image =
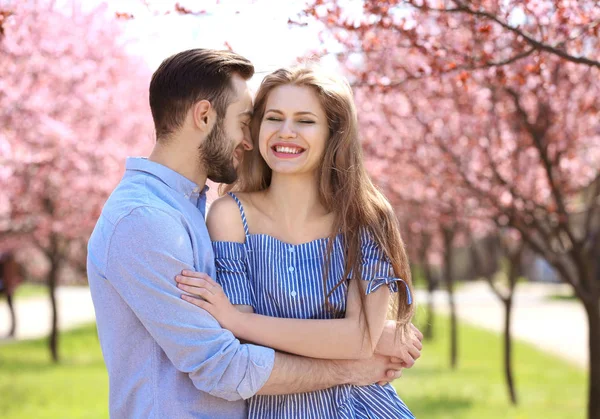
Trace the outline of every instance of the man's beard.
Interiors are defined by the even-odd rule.
[[[230,184],[237,180],[237,172],[233,162],[234,150],[230,147],[234,144],[226,135],[223,126],[223,120],[219,120],[215,125],[203,143],[200,145],[199,150],[200,161],[207,171],[207,176],[212,182]]]

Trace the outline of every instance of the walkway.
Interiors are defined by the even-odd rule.
[[[513,337],[530,343],[547,352],[552,353],[578,366],[586,367],[588,360],[587,336],[588,324],[584,309],[577,300],[559,300],[548,298],[553,295],[569,295],[570,289],[566,284],[525,283],[517,285],[513,310],[512,332]],[[474,325],[497,332],[503,332],[504,322],[504,309],[502,304],[492,292],[485,281],[462,285],[456,293],[456,302],[457,314],[460,319]],[[448,313],[447,293],[441,291],[435,291],[434,302],[436,309],[444,313]],[[426,292],[418,291],[417,298],[422,307],[426,304]]]
[[[552,300],[547,297],[558,293],[567,294],[569,290],[562,284],[518,284],[513,315],[513,337],[529,342],[543,350],[557,355],[584,368],[587,364],[587,322],[584,311],[578,301]],[[491,292],[487,283],[480,282],[462,285],[456,293],[456,299],[458,315],[462,320],[489,330],[501,332],[503,327],[503,308],[501,304]],[[47,296],[36,296],[16,301],[17,317],[17,339],[28,339],[48,336],[50,328],[50,304]],[[95,317],[89,289],[85,287],[59,287],[56,292],[59,303],[59,328],[64,330],[94,321]],[[6,336],[9,328],[9,313],[4,299],[0,303],[0,337]],[[436,309],[446,313],[448,309],[446,293],[442,291],[436,291],[435,296]],[[416,297],[421,307],[425,307],[426,293],[419,289]]]
[[[16,339],[30,339],[48,336],[51,328],[51,307],[49,298],[46,294],[38,296],[18,298],[14,303],[17,320]],[[66,330],[80,325],[95,322],[95,316],[89,288],[84,286],[59,286],[57,290],[58,313],[60,330]],[[10,323],[9,310],[5,298],[0,298],[0,342],[10,340],[3,338],[8,334]]]

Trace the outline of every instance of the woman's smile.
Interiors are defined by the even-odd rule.
[[[294,144],[282,143],[277,143],[271,146],[271,150],[274,156],[278,158],[285,159],[292,159],[300,157],[306,150],[306,149]]]

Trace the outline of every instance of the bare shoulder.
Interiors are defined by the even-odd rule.
[[[245,235],[243,225],[239,208],[237,204],[231,196],[226,195],[214,201],[211,205],[207,215],[206,223],[212,241],[230,241],[243,243],[245,240]]]
[[[257,191],[255,192],[235,192],[236,197],[241,201],[247,216],[248,216],[248,213],[261,212],[261,204],[264,198],[264,191]]]

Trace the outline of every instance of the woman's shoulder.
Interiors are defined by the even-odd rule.
[[[212,241],[230,241],[243,243],[245,240],[245,233],[240,211],[239,207],[235,200],[229,195],[224,195],[213,202],[210,206],[206,219],[207,227]]]
[[[255,206],[254,203],[261,199],[264,195],[264,191],[254,191],[252,192],[230,192],[237,198],[245,205]],[[228,194],[221,198],[230,197],[232,196]]]

